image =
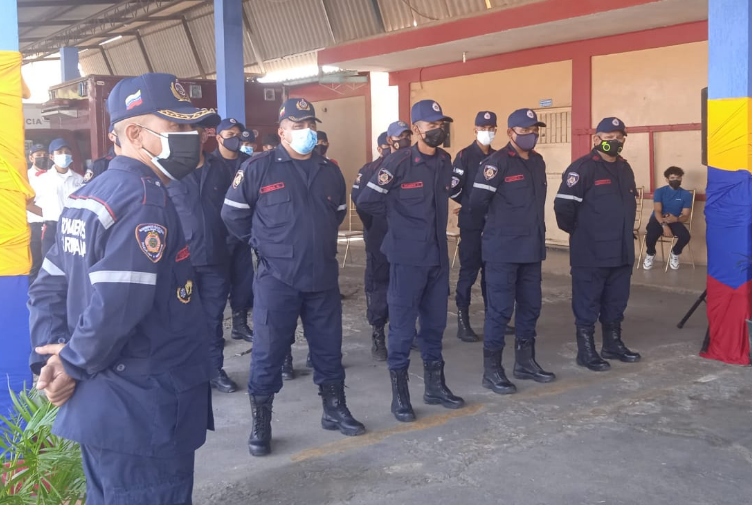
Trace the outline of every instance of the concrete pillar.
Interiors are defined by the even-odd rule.
[[[389,74],[385,72],[371,72],[370,75],[371,130],[373,139],[369,140],[374,159],[378,158],[379,154],[376,150],[376,139],[380,133],[385,132],[389,124],[400,119],[409,121],[409,118],[399,118],[399,99],[398,86],[389,86]]]
[[[74,47],[61,47],[60,50],[61,72],[62,83],[79,78],[80,74],[78,66],[79,64],[79,59],[78,48]]]
[[[710,340],[701,356],[730,363],[746,365],[750,363],[750,345],[746,320],[752,315],[752,100],[752,11],[749,0],[709,0],[708,159],[708,179],[706,208],[708,260],[708,278],[707,293]]]
[[[214,0],[217,88],[218,112],[222,118],[232,117],[245,124],[245,107],[243,37],[243,14],[242,0]]]

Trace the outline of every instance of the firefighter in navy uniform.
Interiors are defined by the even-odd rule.
[[[507,134],[511,140],[505,147],[484,160],[473,183],[474,188],[469,203],[475,218],[486,217],[482,240],[488,299],[484,331],[484,372],[482,386],[501,394],[516,393],[516,386],[507,379],[501,362],[507,325],[516,307],[515,326],[515,354],[514,377],[521,379],[529,379],[544,383],[554,381],[554,374],[543,370],[535,360],[536,323],[540,315],[542,300],[541,284],[542,278],[541,265],[546,256],[544,211],[547,188],[545,163],[541,155],[533,150],[538,140],[539,128],[545,126],[531,109],[520,109],[509,115]]]
[[[373,359],[377,361],[385,361],[387,357],[385,334],[385,326],[388,320],[387,292],[389,280],[389,264],[387,258],[380,250],[387,228],[386,219],[382,216],[372,216],[359,210],[358,214],[363,224],[364,239],[367,257],[364,280],[364,286],[367,304],[367,319],[372,328],[372,343],[371,354]],[[387,155],[391,154],[391,149],[387,141],[387,132],[383,132],[377,139],[377,150],[380,155],[377,159],[363,166],[358,173],[351,190],[351,198],[353,202],[357,202],[361,189],[361,184],[365,185],[379,169]]]
[[[110,124],[108,133],[108,137],[112,144],[108,151],[107,155],[104,156],[93,161],[90,167],[85,171],[83,182],[87,183],[94,178],[100,175],[106,171],[111,160],[116,156],[120,154],[120,144],[116,134],[114,133],[113,128],[114,125]]]
[[[464,406],[464,400],[452,394],[445,382],[442,339],[447,319],[447,300],[449,292],[449,261],[447,249],[446,226],[448,215],[448,198],[461,190],[458,178],[453,178],[450,155],[438,147],[447,139],[444,124],[452,119],[444,115],[439,104],[431,100],[422,100],[413,105],[411,112],[412,129],[419,142],[409,149],[401,149],[389,156],[362,190],[357,205],[362,211],[375,216],[387,216],[388,230],[381,249],[387,257],[390,264],[388,299],[390,326],[387,359],[392,386],[392,412],[398,421],[411,422],[415,420],[408,387],[409,352],[415,335],[416,320],[419,320],[418,340],[424,365],[425,392],[423,398],[426,404],[440,404],[447,408],[457,409]]]
[[[229,269],[229,254],[227,244],[227,230],[220,216],[225,194],[231,182],[225,169],[219,160],[201,152],[197,168],[184,178],[169,185],[167,191],[177,211],[190,251],[190,260],[195,272],[194,286],[198,291],[209,326],[209,352],[212,368],[211,387],[223,393],[232,393],[238,389],[237,384],[229,378],[223,368],[224,358],[223,354],[224,346],[223,328],[224,314],[230,288]],[[198,128],[202,146],[207,139],[206,128],[213,128],[217,124],[210,119],[201,123]]]
[[[553,204],[559,228],[570,234],[570,260],[572,276],[572,305],[575,319],[578,350],[577,364],[594,371],[604,371],[610,369],[610,363],[601,358],[616,359],[625,362],[638,362],[642,356],[626,347],[621,338],[621,324],[628,301],[634,256],[633,230],[636,211],[636,190],[634,174],[629,164],[620,156],[627,134],[625,124],[619,118],[609,117],[600,122],[594,136],[594,149],[587,155],[573,162],[563,175],[563,180]],[[594,338],[595,324],[599,318],[602,324],[603,342],[600,356],[595,347]]]
[[[30,358],[31,369],[40,375],[38,385],[55,405],[62,405],[55,421],[54,434],[80,443],[87,488],[86,504],[145,503],[164,505],[191,504],[195,450],[204,443],[207,429],[213,429],[205,317],[194,287],[195,279],[180,222],[164,186],[194,171],[201,147],[193,125],[214,113],[194,108],[180,83],[170,74],[148,74],[119,81],[108,97],[108,109],[124,151],[113,159],[108,170],[68,198],[60,219],[58,236],[29,295],[31,338],[35,351]]]
[[[250,246],[237,240],[234,236],[230,235],[228,239],[228,246],[230,257],[230,290],[229,299],[232,315],[232,324],[231,339],[253,342],[253,331],[248,325],[248,313],[253,305],[253,285],[254,271],[252,250]],[[219,147],[211,154],[215,159],[220,161],[225,168],[230,182],[235,175],[243,162],[249,159],[248,155],[240,151],[243,140],[244,125],[233,118],[224,118],[216,128],[216,139]]]
[[[346,405],[344,389],[345,372],[342,363],[342,307],[338,283],[339,266],[336,257],[338,227],[347,215],[346,184],[339,168],[313,151],[316,141],[316,121],[314,107],[304,99],[290,99],[283,103],[279,113],[281,145],[250,160],[238,171],[226,196],[222,214],[229,231],[245,243],[250,243],[257,252],[259,263],[254,282],[256,293],[253,315],[255,337],[248,386],[254,422],[248,443],[250,453],[256,457],[271,453],[271,418],[273,397],[282,387],[281,365],[290,348],[290,339],[301,316],[314,368],[314,382],[318,385],[323,404],[322,427],[351,437],[365,433],[364,425],[354,419]]]

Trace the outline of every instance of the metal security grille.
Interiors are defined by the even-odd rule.
[[[540,133],[539,144],[565,144],[571,142],[571,107],[561,107],[557,108],[548,108],[536,110],[539,120],[546,124],[546,127],[540,129]]]

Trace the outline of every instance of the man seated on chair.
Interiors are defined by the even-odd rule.
[[[690,234],[685,225],[690,219],[692,204],[692,193],[680,187],[684,173],[681,168],[672,165],[663,173],[668,185],[657,189],[654,193],[654,211],[646,227],[646,255],[643,265],[644,270],[648,270],[652,268],[656,253],[656,243],[661,235],[670,240],[676,237],[676,242],[670,252],[669,265],[673,270],[677,270],[680,264],[679,257],[683,249],[690,242]]]

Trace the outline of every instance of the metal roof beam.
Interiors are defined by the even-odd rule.
[[[71,20],[50,19],[50,20],[18,22],[18,26],[22,28],[46,26],[69,26],[72,24],[81,22],[78,20]],[[152,22],[175,21],[179,21],[182,16],[151,16],[149,17],[138,18],[138,22]],[[107,20],[112,23],[131,23],[136,21],[132,18],[124,17],[126,18],[111,18]],[[97,20],[92,23],[98,24]]]
[[[17,5],[18,9],[26,8],[49,7],[67,7],[71,5],[64,0],[20,0]],[[76,6],[95,5],[110,5],[116,2],[118,0],[76,0]]]

